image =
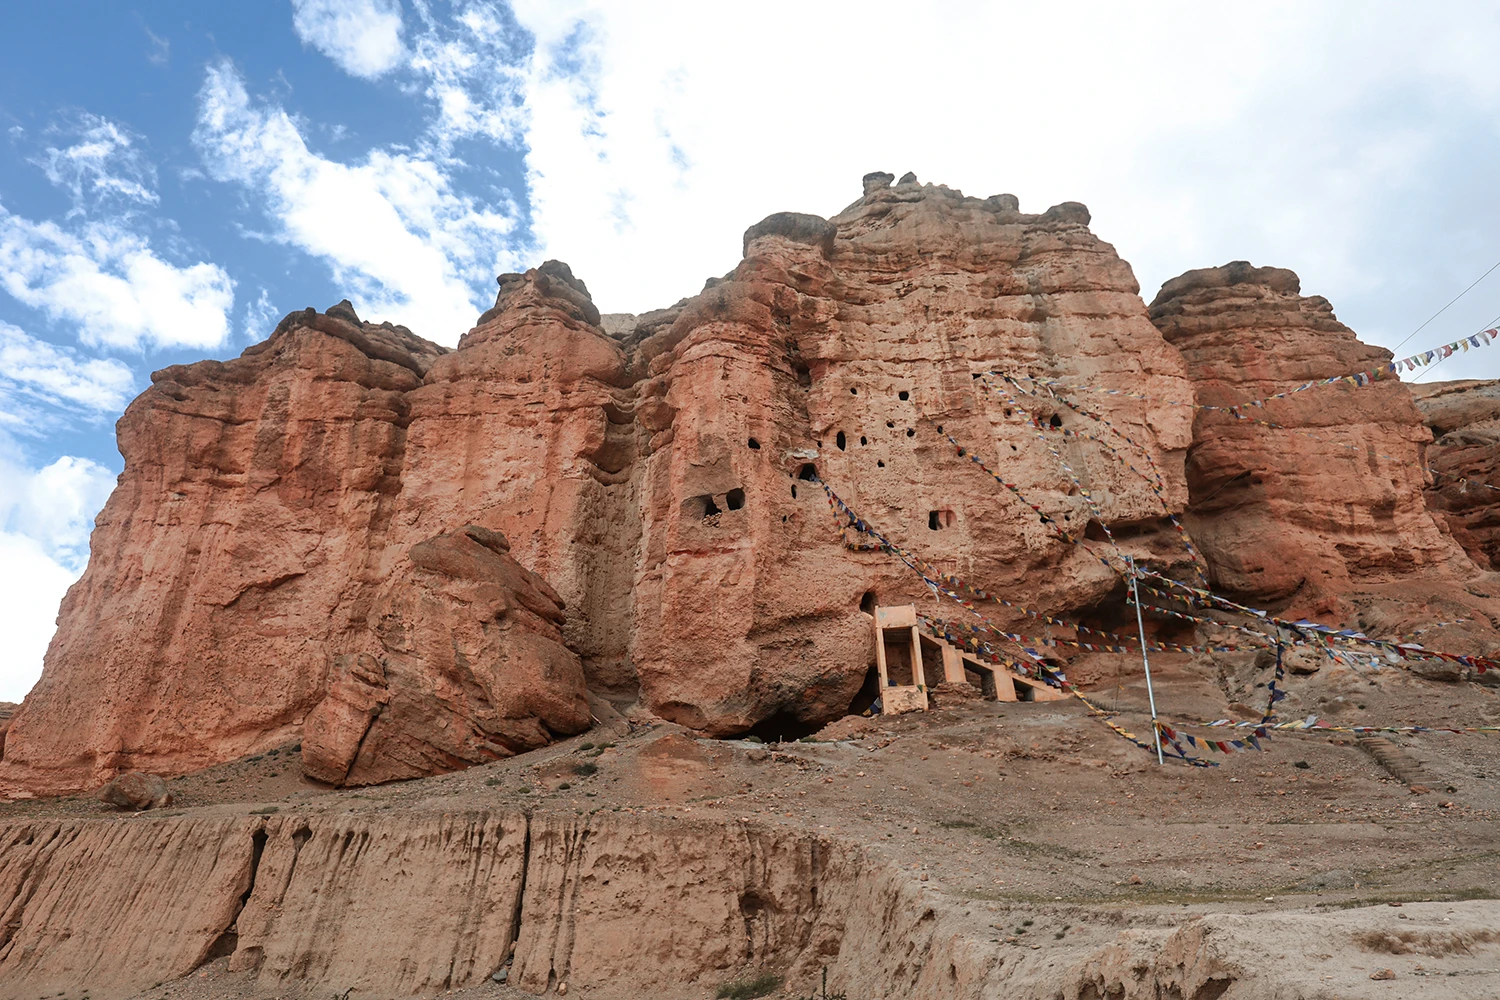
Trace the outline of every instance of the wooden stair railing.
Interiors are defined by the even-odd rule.
[[[987,699],[1003,701],[1052,701],[1067,698],[1066,694],[1040,680],[1022,675],[1004,667],[982,661],[971,654],[939,638],[921,635],[915,605],[877,606],[874,615],[877,661],[883,712],[890,714],[928,710],[928,688],[921,649],[923,639],[936,645],[941,651],[944,682],[968,684],[967,670],[973,670],[981,677],[981,691]],[[891,682],[885,640],[885,630],[910,630],[911,684],[898,684]]]

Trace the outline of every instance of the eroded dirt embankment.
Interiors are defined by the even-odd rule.
[[[669,990],[743,967],[845,966],[914,988],[956,940],[954,927],[938,934],[916,891],[864,863],[858,851],[816,837],[746,825],[515,812],[381,818],[272,816],[227,820],[180,818],[17,823],[4,828],[0,845],[0,903],[5,907],[0,970],[6,996],[31,996],[63,990],[134,991],[185,975],[209,960],[229,955],[229,969],[300,990],[321,987],[410,994],[470,985],[509,965],[511,983],[538,994],[569,981],[575,990],[612,985]],[[865,952],[856,945],[872,936],[888,945]],[[955,954],[942,967],[962,963],[967,978],[972,958]]]
[[[507,966],[510,983],[527,992],[596,996],[697,996],[743,969],[774,970],[793,983],[815,982],[822,967],[849,997],[1176,998],[1199,1000],[1302,995],[1300,981],[1334,987],[1334,975],[1317,976],[1317,960],[1373,941],[1399,953],[1403,940],[1384,929],[1385,910],[1240,914],[1004,905],[948,896],[847,844],[795,831],[751,825],[609,814],[586,816],[513,811],[380,817],[274,815],[224,820],[181,818],[17,822],[0,828],[0,996],[33,998],[87,990],[96,998],[131,995],[185,975],[224,956],[239,988],[273,987],[279,995],[410,995],[467,987],[490,991],[492,973]],[[1497,903],[1407,904],[1407,945],[1494,963]],[[1019,949],[1000,941],[1023,918],[1045,944]],[[1433,990],[1441,984],[1407,980],[1408,995],[1463,996]],[[1335,964],[1348,988],[1369,977]]]

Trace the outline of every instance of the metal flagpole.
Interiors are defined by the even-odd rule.
[[[1132,556],[1126,556],[1130,574],[1131,597],[1135,605],[1141,649],[1149,700],[1153,732],[1153,737],[1159,765],[1164,765],[1159,728],[1157,722],[1157,713],[1156,709],[1141,607],[1139,601],[1137,583],[1137,570]]]

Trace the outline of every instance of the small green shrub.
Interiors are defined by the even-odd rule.
[[[572,770],[574,774],[583,777],[591,776],[596,773],[599,769],[597,764],[590,762],[582,762],[573,765]]]

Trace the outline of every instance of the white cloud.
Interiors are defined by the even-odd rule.
[[[88,538],[94,515],[103,505],[115,483],[115,475],[102,466],[86,458],[63,456],[41,469],[30,468],[18,450],[0,435],[0,530],[19,533],[35,540],[48,557],[74,572],[81,572],[88,557]]]
[[[247,305],[243,328],[243,332],[247,340],[259,341],[268,337],[272,331],[272,322],[278,318],[277,311],[270,299],[269,292],[262,287],[256,300]]]
[[[6,653],[0,661],[0,700],[19,700],[40,675],[43,655],[53,633],[59,604],[67,589],[82,573],[88,557],[88,539],[93,519],[114,486],[115,478],[107,469],[87,459],[64,456],[40,469],[31,467],[9,438],[0,432],[0,567],[0,634],[6,635]]]
[[[78,575],[47,556],[35,540],[13,532],[0,531],[0,565],[6,568],[0,576],[0,632],[6,636],[5,653],[0,659],[0,701],[19,702],[40,677],[44,654],[53,634],[61,600]]]
[[[134,377],[129,367],[115,359],[89,358],[72,349],[42,341],[7,323],[0,321],[0,382],[24,395],[54,405],[73,405],[100,414],[121,411],[134,390]],[[6,408],[0,396],[0,409]]]
[[[458,140],[478,137],[501,143],[515,143],[525,123],[526,52],[520,44],[525,38],[504,4],[472,0],[459,5],[451,23],[435,16],[426,0],[417,0],[415,6],[422,24],[409,65],[434,109],[428,135],[439,152],[446,154]]]
[[[139,138],[121,125],[103,117],[85,112],[80,112],[47,130],[50,137],[71,140],[64,145],[48,145],[44,156],[35,161],[53,184],[70,191],[74,205],[73,214],[81,213],[89,206],[121,201],[144,205],[157,205],[159,197],[155,190],[156,170],[138,146]]]
[[[293,24],[299,38],[333,60],[350,75],[368,79],[378,78],[401,64],[406,54],[402,40],[403,26],[399,3],[394,0],[293,0],[294,10]]]
[[[490,290],[497,270],[514,264],[506,244],[515,227],[516,209],[510,202],[493,209],[456,190],[443,165],[424,156],[376,150],[354,166],[330,160],[311,151],[296,123],[281,106],[253,104],[238,73],[227,63],[211,67],[200,95],[199,121],[193,137],[215,179],[243,184],[261,198],[279,229],[275,237],[326,260],[362,315],[404,323],[425,336],[452,345],[488,303],[478,290]]]
[[[1489,223],[1500,206],[1488,166],[1499,151],[1500,82],[1485,41],[1500,35],[1500,7],[1476,3],[1447,5],[1439,14],[1398,4],[1263,4],[1252,18],[1195,4],[990,4],[865,2],[857,8],[767,0],[750,16],[715,15],[710,7],[671,0],[651,5],[516,0],[515,17],[537,40],[527,73],[525,133],[534,234],[544,255],[568,260],[606,311],[663,306],[737,263],[742,230],[773,211],[794,210],[830,215],[858,197],[865,171],[906,172],[980,196],[1012,191],[1031,212],[1065,200],[1084,200],[1094,212],[1094,229],[1135,266],[1148,300],[1161,282],[1184,270],[1242,258],[1298,269],[1308,293],[1325,294],[1367,339],[1395,342],[1500,256],[1500,234]],[[1437,341],[1500,312],[1494,295]]]
[[[136,350],[142,346],[213,348],[228,336],[234,284],[222,268],[204,261],[181,268],[158,257],[147,239],[112,222],[88,223],[74,234],[50,222],[31,222],[0,207],[0,286],[22,303],[41,311],[55,321],[77,324],[82,342]]]

